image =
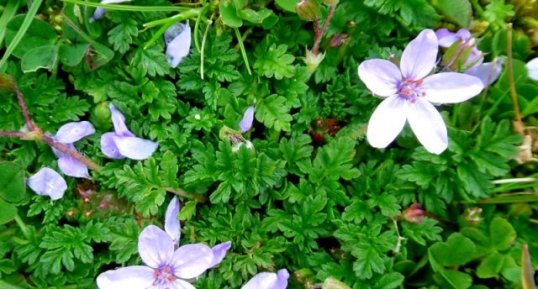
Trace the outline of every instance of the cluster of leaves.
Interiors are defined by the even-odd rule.
[[[27,101],[32,119],[47,131],[54,132],[66,121],[90,120],[98,133],[77,143],[77,148],[103,167],[88,180],[68,179],[69,189],[64,198],[54,203],[24,191],[24,178],[41,166],[56,167],[55,157],[46,145],[5,138],[0,139],[0,276],[0,288],[95,288],[94,279],[99,273],[115,267],[141,263],[136,254],[138,234],[146,224],[158,224],[173,193],[182,196],[181,220],[188,220],[183,227],[182,243],[203,242],[211,245],[231,239],[233,246],[222,263],[195,283],[198,289],[238,288],[255,273],[286,268],[292,273],[289,289],[312,288],[331,276],[354,288],[512,288],[521,284],[521,244],[530,243],[530,252],[538,252],[535,223],[530,219],[538,207],[516,199],[508,204],[495,194],[524,188],[534,193],[523,197],[535,201],[536,185],[495,187],[492,179],[518,177],[535,168],[512,163],[521,138],[511,133],[511,113],[506,72],[486,95],[469,103],[442,109],[449,128],[450,146],[447,152],[433,156],[420,147],[407,129],[390,148],[381,151],[369,147],[364,137],[368,118],[378,102],[357,78],[357,64],[366,58],[399,56],[404,45],[423,28],[438,28],[445,20],[460,26],[469,25],[473,16],[470,1],[438,1],[340,0],[322,45],[326,57],[314,73],[308,71],[302,61],[306,48],[313,44],[313,24],[302,21],[294,12],[295,0],[264,1],[220,0],[200,9],[198,1],[191,3],[203,17],[191,21],[197,43],[176,70],[169,67],[164,52],[164,42],[157,29],[144,29],[143,24],[174,15],[169,12],[107,10],[105,18],[90,23],[93,8],[69,2],[45,1],[24,37],[8,60],[5,71],[15,77]],[[159,150],[147,161],[107,160],[99,150],[99,135],[110,130],[109,102],[123,112],[133,133],[159,142]],[[501,0],[482,6],[478,17],[493,24],[484,34],[481,48],[495,56],[506,55],[504,21],[516,12]],[[527,80],[523,63],[530,54],[531,39],[520,32],[514,39],[514,69],[524,117],[536,122],[536,85]],[[242,146],[236,151],[229,138],[218,135],[223,126],[236,130],[245,108],[255,104],[255,124],[243,137],[253,142],[253,149]],[[14,94],[0,95],[0,131],[17,131],[24,122]],[[23,25],[24,15],[0,16],[0,28],[6,24],[5,43],[0,48],[5,51]],[[406,208],[419,202],[427,213],[417,224],[406,218]],[[128,5],[170,7],[173,1],[136,0]],[[480,219],[468,214],[481,208]]]

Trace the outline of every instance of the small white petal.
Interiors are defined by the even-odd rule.
[[[146,289],[150,287],[154,281],[153,274],[154,270],[146,266],[128,266],[130,267],[121,268],[114,270],[110,270],[100,274],[97,278],[97,286],[101,289]]]
[[[67,123],[60,127],[55,136],[55,139],[59,142],[65,144],[70,144],[75,142],[87,136],[94,134],[95,130],[93,126],[90,122],[86,121],[79,122],[73,122]]]
[[[438,40],[433,30],[428,29],[424,30],[414,39],[407,45],[401,57],[400,66],[402,74],[405,78],[413,80],[418,80],[423,78],[429,74],[433,69],[435,67],[438,50]]]
[[[65,155],[58,159],[58,166],[63,173],[68,176],[79,178],[89,178],[89,176],[88,167],[83,163],[69,156]]]
[[[379,106],[376,108],[369,121],[367,129],[367,139],[371,146],[378,148],[385,148],[394,140],[404,127],[406,120],[406,100],[397,96],[391,96],[381,102]]]
[[[257,274],[244,285],[240,288],[243,289],[273,289],[278,280],[277,273],[263,272]]]
[[[178,277],[184,279],[189,279],[194,278],[200,275],[207,270],[210,266],[212,262],[214,256],[212,250],[208,246],[201,244],[190,244],[179,247],[174,253],[173,258],[174,275]]]
[[[172,68],[176,68],[184,58],[189,54],[191,43],[191,27],[187,24],[177,23],[169,28],[165,33],[166,51],[166,55],[169,63]]]
[[[62,176],[52,169],[47,167],[44,167],[38,171],[38,172],[28,179],[27,183],[30,188],[39,195],[44,195],[49,196],[52,200],[56,200],[62,198],[68,186]]]
[[[123,114],[112,104],[109,105],[109,106],[111,113],[111,117],[113,124],[115,132],[118,136],[134,137],[134,133],[130,132],[125,123],[125,118]]]
[[[484,87],[482,81],[477,77],[461,73],[451,72],[444,72],[429,76],[423,80],[423,84],[422,88],[425,93],[425,98],[429,101],[436,104],[449,103],[457,103],[465,101],[479,94]]]
[[[532,79],[538,81],[538,58],[534,58],[533,60],[529,61],[526,65],[528,72],[528,77]]]
[[[131,159],[138,160],[144,160],[150,157],[157,148],[158,144],[154,142],[140,138],[136,137],[124,137],[114,136],[113,139],[120,153],[124,156]]]
[[[440,114],[431,103],[426,100],[418,97],[415,102],[408,104],[408,120],[413,131],[419,141],[425,148],[428,152],[436,154],[440,154],[448,147],[448,139],[446,126]]]
[[[358,74],[360,78],[370,91],[371,91],[376,95],[386,97],[395,94],[398,89],[397,87],[402,78],[400,70],[396,65],[389,61],[378,59],[374,59],[370,60],[367,60],[361,63],[358,68]]]
[[[165,215],[165,223],[164,225],[166,233],[172,238],[175,244],[179,244],[180,236],[180,232],[181,228],[178,216],[180,210],[180,206],[179,201],[177,197],[173,197],[167,208]]]
[[[163,265],[170,265],[171,263],[174,252],[174,242],[163,230],[153,225],[149,225],[140,233],[138,241],[138,250],[141,258],[145,264],[153,268],[157,268]]]

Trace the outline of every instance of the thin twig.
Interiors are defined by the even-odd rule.
[[[318,25],[316,20],[314,23],[315,27],[315,40],[314,45],[312,49],[312,53],[315,55],[319,55],[319,46],[321,42],[323,36],[326,32],[329,24],[333,17],[336,9],[336,5],[331,5],[333,6],[330,6],[328,15],[323,24],[322,28],[319,31],[317,28]]]
[[[99,170],[100,166],[91,160],[87,158],[78,152],[74,150],[73,150],[64,144],[58,142],[52,138],[46,135],[43,136],[43,141],[49,145],[50,146],[58,150],[83,163],[89,168],[93,170]]]
[[[521,115],[515,84],[513,73],[512,52],[512,23],[507,24],[507,50],[508,62],[507,66],[508,72],[508,78],[511,96],[514,108],[515,118],[515,127],[517,134],[524,135],[524,126]]]
[[[34,131],[37,129],[36,128],[29,115],[29,113],[26,105],[24,99],[22,92],[17,88],[19,87],[15,87],[15,93],[16,93],[19,105],[21,108],[25,121],[27,126],[30,131]]]
[[[4,132],[0,131],[0,137],[16,137],[22,139],[25,137],[25,133],[21,132],[7,131]]]

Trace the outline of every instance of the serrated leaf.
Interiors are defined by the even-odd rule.
[[[292,117],[289,113],[289,108],[284,97],[277,95],[270,95],[259,102],[256,106],[256,110],[255,115],[257,120],[264,123],[267,127],[272,128],[277,131],[289,131],[291,128],[290,122],[292,121]]]

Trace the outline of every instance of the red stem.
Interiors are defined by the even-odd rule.
[[[25,121],[27,126],[30,131],[34,131],[37,129],[36,128],[29,115],[29,113],[23,97],[23,95],[20,90],[16,87],[15,89],[15,93],[16,93],[19,105],[21,108]]]
[[[73,150],[64,144],[61,143],[48,136],[44,135],[42,140],[50,146],[58,150],[83,163],[89,168],[93,170],[99,170],[100,166],[91,160],[85,157],[76,151]]]
[[[16,137],[21,139],[26,135],[22,132],[15,132],[11,131],[1,132],[0,130],[0,137]]]
[[[317,21],[314,22],[315,34],[315,40],[314,45],[312,49],[312,53],[315,55],[319,55],[319,46],[321,42],[323,36],[326,32],[329,24],[333,17],[336,9],[336,5],[331,5],[333,6],[330,6],[328,15],[324,22],[322,27],[321,30],[319,30]]]

